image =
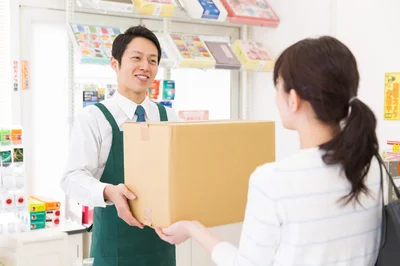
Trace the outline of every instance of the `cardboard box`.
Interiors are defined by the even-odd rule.
[[[275,122],[224,121],[202,121],[204,122],[125,123],[124,128],[124,148],[125,184],[137,196],[136,200],[129,202],[132,212],[137,219],[146,225],[154,227],[166,227],[179,220],[197,220],[209,227],[240,222],[243,221],[247,199],[249,177],[256,167],[275,160]]]

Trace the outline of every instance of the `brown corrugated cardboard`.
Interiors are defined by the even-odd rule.
[[[136,194],[137,199],[129,203],[135,217],[144,224],[152,226],[166,227],[179,220],[197,220],[209,227],[239,222],[243,221],[246,203],[249,177],[256,167],[275,160],[275,129],[274,122],[254,121],[209,121],[205,122],[149,123],[125,123],[124,128],[124,149],[125,183],[132,192]]]

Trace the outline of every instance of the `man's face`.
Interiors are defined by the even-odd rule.
[[[136,37],[128,45],[121,59],[121,64],[114,58],[111,59],[111,65],[116,72],[119,87],[140,94],[147,91],[157,75],[158,69],[158,51],[155,45],[150,40],[140,37]]]

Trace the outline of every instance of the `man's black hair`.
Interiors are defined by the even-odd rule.
[[[156,47],[158,51],[158,64],[160,61],[162,52],[161,51],[161,47],[159,42],[155,34],[150,30],[143,26],[134,26],[127,29],[124,33],[117,36],[113,43],[112,50],[112,55],[119,63],[120,66],[121,64],[122,57],[128,45],[134,38],[140,37],[144,38],[152,42]]]

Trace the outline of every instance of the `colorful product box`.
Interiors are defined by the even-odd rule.
[[[44,212],[19,212],[17,216],[30,230],[34,230],[41,229],[45,228],[46,222],[46,213]]]
[[[69,26],[69,33],[71,37],[75,47],[79,54],[81,63],[98,64],[102,65],[109,64],[111,56],[112,46],[113,42],[118,35],[121,34],[121,29],[114,27],[89,25],[70,23]]]
[[[173,16],[175,8],[174,2],[171,0],[133,0],[134,5],[137,12],[141,14],[158,16],[169,17]]]
[[[154,100],[158,100],[160,89],[160,80],[154,80],[152,84],[148,90],[148,95],[150,99]]]
[[[274,58],[270,55],[270,51],[268,47],[264,44],[252,41],[236,40],[232,46],[232,50],[241,64],[242,64],[243,69],[253,71],[261,71],[268,72],[273,70],[274,64]]]
[[[21,145],[22,143],[22,129],[12,129],[11,132],[12,139],[12,143],[15,145]]]
[[[47,197],[43,196],[30,196],[30,198],[37,200],[41,202],[45,205],[45,209],[46,211],[59,210],[61,206],[61,203],[58,201],[56,201]]]
[[[216,20],[221,21],[225,21],[228,13],[220,1],[221,0],[182,0],[190,17],[195,19]]]
[[[175,98],[175,81],[173,80],[163,80],[163,100],[174,100]]]
[[[0,129],[0,145],[10,145],[12,142],[12,138],[11,133],[12,135],[11,129]]]
[[[29,196],[28,201],[29,212],[44,212],[46,211],[45,206],[46,205],[42,202],[37,200],[30,197]]]
[[[16,163],[23,163],[24,159],[23,152],[23,148],[14,148],[13,151],[13,162]]]
[[[280,21],[279,17],[271,7],[266,0],[221,0],[228,13],[228,18],[231,22],[260,26],[277,27]]]
[[[44,221],[32,221],[30,226],[31,230],[43,229],[46,228],[46,222]]]
[[[58,210],[56,211],[47,211],[46,214],[46,228],[50,228],[59,226],[60,222],[60,211]]]
[[[202,40],[200,36],[195,35],[177,34],[171,34],[169,40],[170,43],[173,48],[178,59],[178,66],[180,67],[207,68],[211,68],[215,66],[216,62],[211,53],[206,45]]]
[[[0,151],[0,166],[6,167],[7,166],[11,165],[12,161],[12,151],[10,150],[3,150],[5,151]]]
[[[29,214],[30,216],[30,220],[32,224],[32,222],[36,222],[40,221],[42,222],[46,221],[46,212],[30,212]]]

